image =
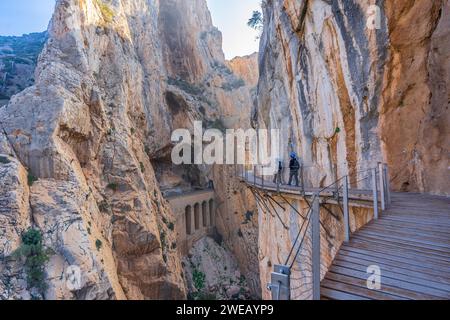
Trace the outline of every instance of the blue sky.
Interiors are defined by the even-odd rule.
[[[25,33],[38,32],[46,30],[53,11],[55,0],[0,0],[0,35],[21,35]]]
[[[223,33],[224,50],[227,60],[239,55],[246,55],[258,51],[259,45],[256,39],[258,32],[249,28],[246,24],[251,15],[253,10],[259,9],[261,0],[207,0],[213,18],[213,22]],[[25,33],[38,32],[46,30],[53,11],[55,0],[0,0],[0,35],[21,35]]]
[[[248,27],[247,23],[254,10],[260,10],[260,6],[261,0],[207,0],[212,16],[214,25],[218,27],[223,32],[223,47],[227,59],[230,59],[236,56],[240,56],[250,54],[259,50],[259,41],[255,40],[259,33],[259,32]]]

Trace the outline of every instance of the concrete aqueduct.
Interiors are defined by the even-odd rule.
[[[214,190],[210,189],[208,190],[196,191],[180,195],[175,195],[167,197],[167,199],[172,208],[172,209],[176,216],[176,227],[178,243],[178,247],[182,255],[187,255],[189,251],[197,241],[206,236],[213,236],[215,233],[216,211],[215,194]]]

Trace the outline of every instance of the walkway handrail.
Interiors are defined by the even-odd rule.
[[[312,236],[313,286],[313,295],[314,299],[320,299],[320,197],[326,190],[332,190],[344,215],[344,241],[349,242],[351,233],[349,211],[349,194],[350,176],[346,175],[338,179],[329,185],[315,192],[312,201],[312,206],[306,198],[303,167],[300,169],[302,177],[302,186],[298,188],[300,193],[308,204],[309,210],[304,218],[298,233],[288,255],[284,265],[276,265],[275,271],[272,275],[272,279],[285,279],[286,276],[289,289],[291,271],[302,249],[308,229],[312,222]],[[357,178],[356,184],[368,180],[372,181],[371,189],[373,198],[374,215],[374,219],[378,219],[379,215],[379,200],[381,200],[381,210],[385,210],[390,201],[390,191],[387,165],[382,163],[378,163],[377,167],[372,168],[355,172],[351,175]],[[242,177],[249,186],[258,189],[267,190],[269,184],[266,184],[264,175],[258,177],[257,172],[257,166],[253,166],[253,181],[250,181],[248,171],[243,167]],[[280,291],[282,287],[286,289],[286,282],[283,287],[280,281],[277,285],[271,284],[268,288],[277,288],[278,291],[272,297],[280,297]],[[281,195],[281,180],[278,176],[276,183],[276,190]],[[272,206],[275,212],[285,228],[287,228],[275,208]],[[259,193],[258,196],[254,193],[254,197],[264,202]],[[342,189],[343,204],[340,203],[341,198],[340,193]],[[290,292],[285,292],[285,297],[290,297]],[[270,214],[270,208],[264,203],[268,211]],[[363,178],[357,177],[361,174],[365,174]],[[291,262],[290,261],[295,250],[295,254]],[[380,190],[380,199],[378,198]]]

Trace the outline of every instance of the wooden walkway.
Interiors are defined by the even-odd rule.
[[[264,192],[281,193],[287,195],[292,198],[298,197],[303,199],[304,197],[311,198],[320,192],[320,197],[332,197],[335,191],[333,187],[325,189],[319,188],[313,188],[309,187],[303,188],[284,184],[278,185],[267,179],[263,181],[260,177],[255,177],[250,173],[247,178],[240,176],[241,182],[245,183],[250,186],[254,186],[259,189],[266,191]],[[349,189],[349,200],[353,205],[372,208],[373,195],[371,190]],[[331,199],[330,203],[334,203]]]
[[[393,193],[392,198],[392,203],[388,210],[383,213],[379,220],[373,221],[359,231],[352,235],[350,242],[342,246],[330,270],[321,284],[321,294],[323,299],[342,300],[442,300],[450,299],[450,198],[419,194]],[[371,290],[367,288],[367,268],[372,265],[378,265],[381,269],[381,290]]]

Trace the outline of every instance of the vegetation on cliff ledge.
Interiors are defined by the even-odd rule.
[[[34,229],[30,229],[22,234],[22,245],[16,250],[15,255],[19,258],[24,260],[24,267],[27,277],[27,282],[30,289],[33,288],[37,290],[42,296],[44,294],[48,286],[46,282],[45,265],[49,261],[48,251],[44,248],[42,235],[40,231]]]
[[[99,8],[103,18],[106,21],[104,22],[110,23],[112,22],[115,15],[115,14],[112,8],[102,0],[95,0],[96,4]]]

